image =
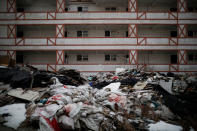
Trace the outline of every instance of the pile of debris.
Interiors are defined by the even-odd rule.
[[[197,83],[197,76],[194,74],[184,74],[180,75],[171,73],[164,74],[158,73],[148,73],[133,69],[129,70],[118,68],[115,73],[100,73],[93,75],[84,75],[85,79],[77,71],[73,70],[60,69],[57,73],[53,72],[41,71],[29,66],[25,68],[0,68],[0,74],[5,74],[5,76],[0,75],[2,83],[0,87],[1,93],[0,122],[4,125],[16,129],[25,129],[29,128],[34,129],[39,129],[43,131],[53,130],[57,131],[64,130],[90,130],[101,131],[124,130],[171,130],[175,131],[184,130],[197,130],[197,128],[195,124],[197,119],[197,108],[196,104],[197,100],[197,91],[196,87]],[[14,108],[21,109],[19,114]]]

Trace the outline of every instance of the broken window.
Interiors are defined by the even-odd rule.
[[[77,55],[77,61],[88,61],[88,54],[81,54],[83,55],[79,54],[81,55]]]

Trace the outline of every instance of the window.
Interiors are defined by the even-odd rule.
[[[110,31],[105,31],[105,37],[110,37],[110,33],[111,35]]]
[[[177,55],[171,55],[171,64],[177,64]]]
[[[17,8],[17,12],[24,12],[24,8]]]
[[[127,13],[128,12],[128,8],[126,8]]]
[[[65,12],[69,11],[68,10],[68,8],[65,8]]]
[[[78,12],[82,12],[82,7],[78,7]]]
[[[84,55],[79,54],[81,55],[77,55],[77,61],[88,61],[88,54],[82,54]]]
[[[171,31],[171,37],[177,37],[177,31]]]
[[[189,37],[193,37],[193,31],[188,31],[188,35]]]
[[[88,11],[88,7],[78,7],[78,12],[87,12]]]
[[[108,7],[104,9],[107,11],[116,11],[116,7]]]
[[[170,8],[170,12],[177,12],[177,8]]]
[[[77,37],[88,37],[88,31],[77,31]]]
[[[17,34],[18,39],[19,38],[24,36],[22,31],[18,31]]]
[[[128,37],[128,31],[126,31],[126,37]]]
[[[22,64],[24,62],[23,58],[23,54],[21,53],[16,53],[16,63],[18,63]]]
[[[197,54],[195,53],[191,54],[188,55],[189,59],[188,57],[189,61],[196,62],[197,62]]]
[[[65,30],[64,37],[68,37],[68,32],[66,31]]]
[[[116,61],[116,55],[114,54],[106,54],[105,57],[105,61]]]

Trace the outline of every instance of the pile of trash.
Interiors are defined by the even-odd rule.
[[[196,122],[197,118],[197,108],[196,104],[197,100],[197,76],[194,74],[178,74],[170,73],[164,74],[153,72],[145,72],[134,69],[128,70],[121,68],[117,68],[115,73],[98,73],[94,75],[82,75],[78,72],[74,70],[66,70],[64,67],[57,72],[40,71],[32,67],[27,67],[22,69],[16,69],[0,68],[0,74],[4,73],[5,76],[0,75],[2,82],[0,86],[2,100],[10,100],[7,104],[3,101],[0,101],[0,124],[16,129],[25,129],[29,128],[42,131],[81,130],[107,131],[120,130],[149,130],[153,131],[158,130],[170,130],[174,131],[187,130],[197,130]],[[12,110],[16,108],[21,110],[20,114]],[[25,76],[20,78],[14,78],[21,75],[21,70]],[[23,80],[20,82],[14,80],[18,79]],[[6,79],[5,77],[10,77],[10,80]]]

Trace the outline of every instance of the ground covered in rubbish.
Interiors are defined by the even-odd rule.
[[[118,130],[125,131],[141,130],[160,131],[179,131],[184,130],[192,131],[197,130],[197,75],[193,73],[189,73],[176,74],[169,72],[167,73],[145,72],[134,69],[127,70],[122,68],[117,68],[116,72],[87,74],[81,74],[75,70],[70,70],[63,68],[56,72],[43,71],[30,66],[20,67],[14,67],[10,68],[1,66],[0,69],[0,130],[33,130],[50,131],[73,130],[83,131],[84,130],[107,131],[114,131]]]

